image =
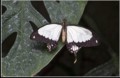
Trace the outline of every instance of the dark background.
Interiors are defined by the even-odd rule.
[[[88,1],[88,2],[82,17],[79,23],[79,25],[84,25],[82,26],[88,27],[92,29],[89,25],[84,18],[85,15],[87,15],[93,19],[91,20],[94,20],[100,32],[109,44],[109,45],[104,44],[106,43],[100,42],[102,43],[98,46],[89,48],[82,48],[78,53],[78,60],[76,64],[73,64],[74,58],[73,54],[69,54],[71,53],[64,47],[63,48],[55,57],[49,64],[38,73],[37,72],[36,76],[73,76],[75,75],[82,76],[90,70],[97,66],[98,66],[106,62],[111,59],[111,56],[109,52],[108,51],[108,46],[111,46],[112,48],[116,53],[119,57],[119,2],[117,1]],[[33,1],[31,2],[34,7],[37,11],[38,10],[50,23],[51,21],[48,14],[42,1]],[[11,47],[13,42],[12,42],[12,40],[10,45],[5,45],[7,44],[6,39],[2,44],[3,47],[2,48],[5,55],[7,54],[8,50],[6,50],[6,47],[8,47],[8,49]],[[6,8],[2,6],[2,14],[5,12]],[[14,32],[12,39],[13,37],[13,41],[14,41],[16,35]],[[57,1],[58,3],[60,2],[58,1]],[[114,75],[116,74],[111,74]]]

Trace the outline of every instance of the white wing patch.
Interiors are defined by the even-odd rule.
[[[62,27],[61,25],[57,24],[48,24],[50,25],[45,25],[45,26],[39,29],[38,30],[38,34],[44,36],[46,38],[50,39],[51,40],[58,41],[58,39],[59,39]]]
[[[92,32],[87,29],[83,28],[84,27],[71,26],[67,26],[67,41],[68,43],[75,42],[76,43],[81,42],[85,42],[91,39],[92,37]]]

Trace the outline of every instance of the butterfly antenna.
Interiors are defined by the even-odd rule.
[[[77,61],[77,55],[75,51],[74,54],[74,58],[75,56],[74,65]]]

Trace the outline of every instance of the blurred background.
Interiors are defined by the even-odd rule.
[[[74,59],[74,55],[69,52],[65,45],[63,48],[48,65],[44,68],[40,72],[35,75],[38,76],[82,76],[89,71],[96,67],[105,63],[111,59],[112,57],[111,53],[109,51],[109,47],[111,47],[116,55],[119,56],[119,1],[88,1],[87,5],[85,9],[82,17],[78,25],[82,25],[82,26],[90,29],[95,31],[101,39],[101,43],[99,46],[93,47],[84,47],[78,52],[77,57],[78,60],[76,64],[73,63]],[[51,21],[49,17],[49,15],[46,10],[43,2],[41,1],[31,1],[31,2],[35,9],[43,15],[49,22],[50,23]],[[12,46],[10,45],[6,45],[6,44],[4,41],[2,44],[3,48],[1,49],[6,50],[6,47],[10,48]],[[118,74],[118,72],[114,72],[116,73],[111,74],[111,76],[117,76]],[[2,13],[4,13],[6,9],[6,8],[2,6]],[[11,40],[13,39],[14,42],[14,37],[12,37],[11,36]],[[8,52],[6,51],[1,51],[3,52]],[[58,3],[60,2],[58,1],[57,1]],[[15,36],[15,35],[16,34],[12,35]],[[12,41],[11,42],[12,45]],[[2,53],[4,54],[6,53]]]

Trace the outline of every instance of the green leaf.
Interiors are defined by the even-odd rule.
[[[88,72],[88,73],[85,74],[85,76],[113,76],[111,75],[115,74],[116,70],[115,71],[115,67],[113,63],[113,60],[110,60],[104,64],[100,65],[101,66],[96,67]]]
[[[44,2],[48,11],[49,15],[52,20],[51,19],[52,23],[56,23],[54,22],[58,23],[62,23],[63,21],[63,19],[67,19],[67,23],[70,24],[78,24],[79,21],[84,11],[84,9],[87,3],[86,1],[62,1],[59,3],[50,1],[46,1]]]
[[[104,37],[102,33],[100,32],[100,30],[98,29],[98,27],[97,27],[98,25],[96,24],[95,20],[92,19],[93,18],[88,15],[88,14],[85,14],[83,15],[83,18],[89,25],[93,29],[96,31],[96,33],[99,35],[100,38],[101,38],[101,42],[103,42],[106,46],[108,46],[108,51],[111,56],[111,62],[113,64],[113,67],[111,67],[111,70],[109,68],[108,73],[118,73],[119,70],[119,58],[115,51],[113,50],[113,48],[110,46],[110,43],[107,40],[105,36]],[[100,69],[98,69],[98,72],[95,73],[96,76],[96,73],[100,72],[100,71],[103,71],[103,69],[105,68],[105,66],[100,66],[101,68]],[[106,66],[106,71],[109,66]],[[95,68],[96,70],[95,71],[97,71],[97,68]],[[90,71],[94,71],[94,69]],[[104,73],[100,73],[104,75]],[[113,70],[115,71],[113,72]],[[107,73],[105,73],[106,75]],[[92,73],[91,75],[93,75]],[[111,63],[110,66],[111,66]],[[102,67],[104,67],[102,68]],[[108,62],[109,63],[109,62]],[[108,64],[107,64],[108,65]],[[90,74],[89,74],[90,75]]]
[[[63,45],[60,41],[58,44],[57,48],[52,51],[53,52],[48,52],[48,51],[45,44],[41,43],[38,43],[35,41],[30,40],[30,35],[32,32],[33,31],[31,25],[30,27],[29,21],[31,21],[35,23],[36,25],[40,27],[48,23],[44,17],[33,8],[30,2],[31,1],[2,1],[2,5],[6,7],[7,9],[7,10],[2,16],[2,42],[10,35],[14,32],[17,32],[17,36],[15,41],[12,47],[6,57],[2,58],[2,76],[32,76],[34,75],[46,66],[55,56],[61,49],[63,46]],[[78,24],[84,10],[85,6],[87,2],[85,1],[78,2],[76,1],[74,2],[70,1],[62,1],[59,3],[55,2],[57,1],[46,2],[46,1],[44,2],[50,16],[52,23],[62,23],[63,18],[66,18],[68,22],[69,23],[74,24]]]

